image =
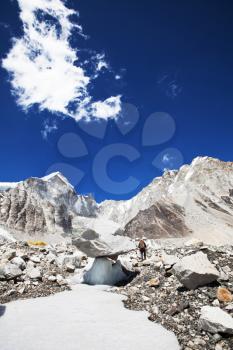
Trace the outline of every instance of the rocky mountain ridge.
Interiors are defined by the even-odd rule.
[[[90,196],[78,195],[73,187],[61,173],[54,173],[43,178],[31,178],[14,184],[4,183],[0,184],[0,224],[4,229],[8,230],[18,237],[22,233],[33,235],[49,234],[53,235],[68,236],[72,233],[77,233],[89,228],[100,232],[115,233],[128,236],[134,238],[141,237],[156,238],[183,237],[191,235],[213,244],[233,242],[233,163],[221,161],[210,157],[198,157],[189,165],[184,165],[177,171],[167,171],[160,177],[156,178],[146,187],[132,199],[119,201],[107,200],[99,204]]]
[[[140,237],[143,235],[150,238],[183,236],[191,234],[208,242],[215,243],[224,243],[233,242],[233,162],[224,162],[217,159],[206,157],[198,157],[189,165],[182,166],[179,171],[168,171],[161,177],[156,179],[131,200],[122,203],[118,203],[119,208],[115,205],[114,215],[108,215],[109,219],[114,219],[123,211],[130,214],[124,228],[121,232],[132,237]],[[106,202],[102,205],[108,207],[108,213],[110,213],[109,204]]]
[[[0,225],[17,235],[23,233],[34,236],[48,234],[65,235],[72,232],[72,220],[75,215],[83,215],[87,217],[95,215],[95,201],[91,197],[79,196],[78,197],[73,187],[63,175],[59,173],[54,173],[42,178],[30,178],[18,183],[0,185],[0,219]]]

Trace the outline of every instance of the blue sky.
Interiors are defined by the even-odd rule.
[[[0,24],[2,66],[0,70],[1,111],[0,126],[0,181],[18,181],[31,176],[43,176],[50,171],[60,170],[69,178],[79,193],[93,193],[98,202],[107,198],[120,199],[130,198],[157,176],[161,175],[164,168],[176,168],[185,163],[190,163],[195,156],[206,155],[226,160],[233,160],[233,26],[232,15],[233,5],[231,1],[206,1],[188,0],[172,1],[162,0],[128,1],[86,0],[72,1],[52,0],[49,11],[61,15],[57,20],[40,10],[41,3],[46,9],[46,0],[34,0],[38,7],[34,13],[38,31],[42,27],[49,34],[54,27],[57,44],[52,49],[53,40],[46,53],[43,34],[36,43],[28,14],[34,10],[26,7],[30,0],[14,0],[1,3]],[[56,51],[61,43],[61,50],[68,47],[69,60],[63,63],[61,53],[58,63]],[[25,34],[19,10],[26,20],[30,30]],[[25,61],[27,55],[22,55],[25,45],[30,55],[30,63]],[[51,67],[43,70],[48,56]],[[38,70],[34,67],[39,64],[43,67]],[[74,14],[79,12],[79,18]],[[28,37],[32,43],[27,43]]]

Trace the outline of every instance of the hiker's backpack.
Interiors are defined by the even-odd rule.
[[[146,246],[145,242],[142,240],[140,240],[139,245],[139,249],[144,249]]]

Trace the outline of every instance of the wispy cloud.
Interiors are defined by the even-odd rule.
[[[7,23],[3,22],[0,22],[0,27],[8,30],[10,27]]]
[[[164,75],[160,77],[157,81],[157,83],[162,91],[166,94],[167,97],[174,99],[181,93],[183,89],[177,78],[177,74],[164,74]]]
[[[10,73],[10,79],[12,87],[12,91],[17,98],[17,103],[26,111],[36,104],[41,111],[47,110],[53,113],[66,115],[71,117],[78,121],[82,118],[100,118],[104,119],[115,118],[118,114],[121,108],[120,96],[111,96],[103,101],[94,101],[90,93],[90,85],[99,75],[103,70],[108,69],[108,64],[105,60],[104,54],[96,54],[91,56],[88,63],[94,68],[91,72],[85,69],[85,62],[82,62],[78,49],[74,49],[71,45],[70,39],[75,32],[79,34],[80,39],[85,36],[81,27],[77,22],[78,13],[73,10],[66,7],[64,1],[60,0],[17,0],[20,10],[20,16],[23,26],[23,37],[13,39],[13,45],[6,57],[2,62],[2,66]]]
[[[154,163],[155,166],[159,168],[164,170],[167,169],[177,169],[181,167],[184,161],[184,159],[182,153],[176,148],[168,148],[159,154]]]
[[[46,119],[44,123],[44,126],[41,132],[43,139],[45,139],[45,140],[49,137],[47,136],[58,129],[58,128],[57,124],[55,120],[51,121],[50,121]]]

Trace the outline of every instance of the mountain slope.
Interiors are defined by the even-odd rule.
[[[91,216],[95,216],[95,201],[90,197],[78,196],[72,186],[62,174],[58,173],[54,173],[42,178],[30,178],[24,181],[9,186],[0,192],[0,222],[4,227],[18,232],[22,232],[30,235],[55,233],[58,234],[64,234],[71,233],[73,216],[80,215]],[[5,188],[5,185],[1,187],[1,188]]]
[[[178,236],[180,231],[180,236],[186,235],[192,233],[197,237],[213,243],[233,241],[233,162],[225,162],[215,159],[207,157],[197,157],[190,165],[186,165],[180,168],[179,172],[167,172],[160,178],[156,179],[147,187],[134,198],[123,203],[124,208],[127,208],[124,218],[125,234],[136,237],[146,236],[156,238],[160,233],[162,237]],[[179,206],[182,213],[182,226],[177,231],[170,221],[169,214],[161,216],[161,211],[172,211],[175,216],[176,214],[175,206]],[[102,209],[104,212],[105,206],[109,208],[107,214],[112,213],[110,217],[114,220],[120,216],[122,209],[122,203],[114,204],[114,209],[111,213],[110,204],[110,203],[105,202]],[[180,221],[176,217],[174,222]],[[132,219],[132,213],[135,214]],[[167,230],[163,231],[166,226]]]
[[[11,233],[25,233],[31,235],[51,234],[62,235],[81,232],[86,229],[90,228],[105,234],[114,233],[127,235],[134,238],[145,236],[149,238],[185,237],[191,234],[205,241],[213,243],[224,243],[233,242],[233,163],[207,157],[198,157],[189,165],[184,165],[177,171],[167,171],[160,177],[156,178],[146,187],[132,199],[124,201],[107,200],[97,205],[93,197],[77,194],[72,186],[62,174],[54,173],[42,178],[32,178],[13,184],[5,183],[0,185],[0,225]]]

